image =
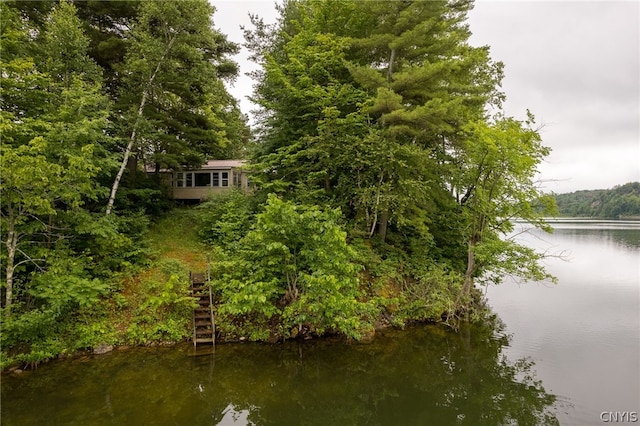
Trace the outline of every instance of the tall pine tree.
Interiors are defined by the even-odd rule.
[[[428,236],[429,218],[443,204],[452,207],[448,185],[441,177],[449,163],[446,159],[463,125],[469,121],[484,118],[486,103],[499,103],[502,97],[497,89],[502,75],[501,64],[490,61],[487,48],[474,48],[468,45],[469,32],[464,22],[471,3],[442,1],[362,2],[288,1],[281,8],[281,19],[273,29],[258,25],[247,41],[265,70],[259,77],[255,98],[263,108],[263,136],[258,158],[268,172],[262,179],[276,188],[302,187],[308,193],[318,192],[342,205],[370,235],[378,234],[384,241],[390,221],[398,228]]]
[[[242,134],[242,118],[234,99],[227,92],[220,80],[234,78],[238,68],[227,56],[237,51],[237,47],[214,29],[211,18],[214,10],[205,0],[182,0],[173,2],[161,1],[148,1],[140,4],[137,17],[130,35],[131,39],[121,71],[123,81],[117,104],[118,113],[122,120],[120,132],[124,142],[121,166],[115,178],[107,206],[107,215],[111,212],[122,177],[130,160],[142,160],[159,168],[201,164],[206,158],[227,156],[227,149],[236,141],[230,140]]]

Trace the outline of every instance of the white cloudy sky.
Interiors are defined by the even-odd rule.
[[[505,63],[503,90],[507,94],[506,113],[522,119],[528,107],[544,127],[541,132],[545,144],[552,148],[552,153],[540,168],[540,178],[546,181],[546,189],[559,193],[583,189],[608,188],[631,181],[640,181],[640,1],[485,1],[479,0],[469,17],[473,45],[490,45],[492,58]],[[250,26],[247,14],[251,12],[264,18],[265,22],[275,22],[276,14],[272,0],[234,1],[210,0],[217,9],[214,19],[215,25],[233,41],[240,43],[244,40],[239,25]],[[248,114],[252,107],[246,96],[251,93],[252,80],[242,75],[231,89],[232,94],[240,100],[243,111]],[[244,52],[236,58],[243,74],[251,69]]]

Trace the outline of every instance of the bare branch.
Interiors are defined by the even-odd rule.
[[[46,270],[36,263],[37,262],[46,262],[46,259],[33,259],[29,258],[16,263],[13,267],[15,269],[20,265],[25,263],[29,263],[30,262],[35,266],[42,272],[46,272],[44,271]]]

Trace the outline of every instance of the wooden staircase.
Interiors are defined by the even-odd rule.
[[[194,310],[193,317],[193,343],[196,348],[200,345],[211,345],[215,348],[215,319],[213,311],[213,300],[211,288],[208,284],[205,274],[199,273],[190,273],[190,279],[192,296],[195,298],[198,305]]]

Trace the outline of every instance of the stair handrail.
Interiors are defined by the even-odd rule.
[[[213,295],[211,283],[211,261],[210,256],[211,255],[207,254],[207,285],[209,292],[209,303],[211,320],[212,330],[212,342],[213,350],[215,350],[216,332],[215,318],[213,304]]]

